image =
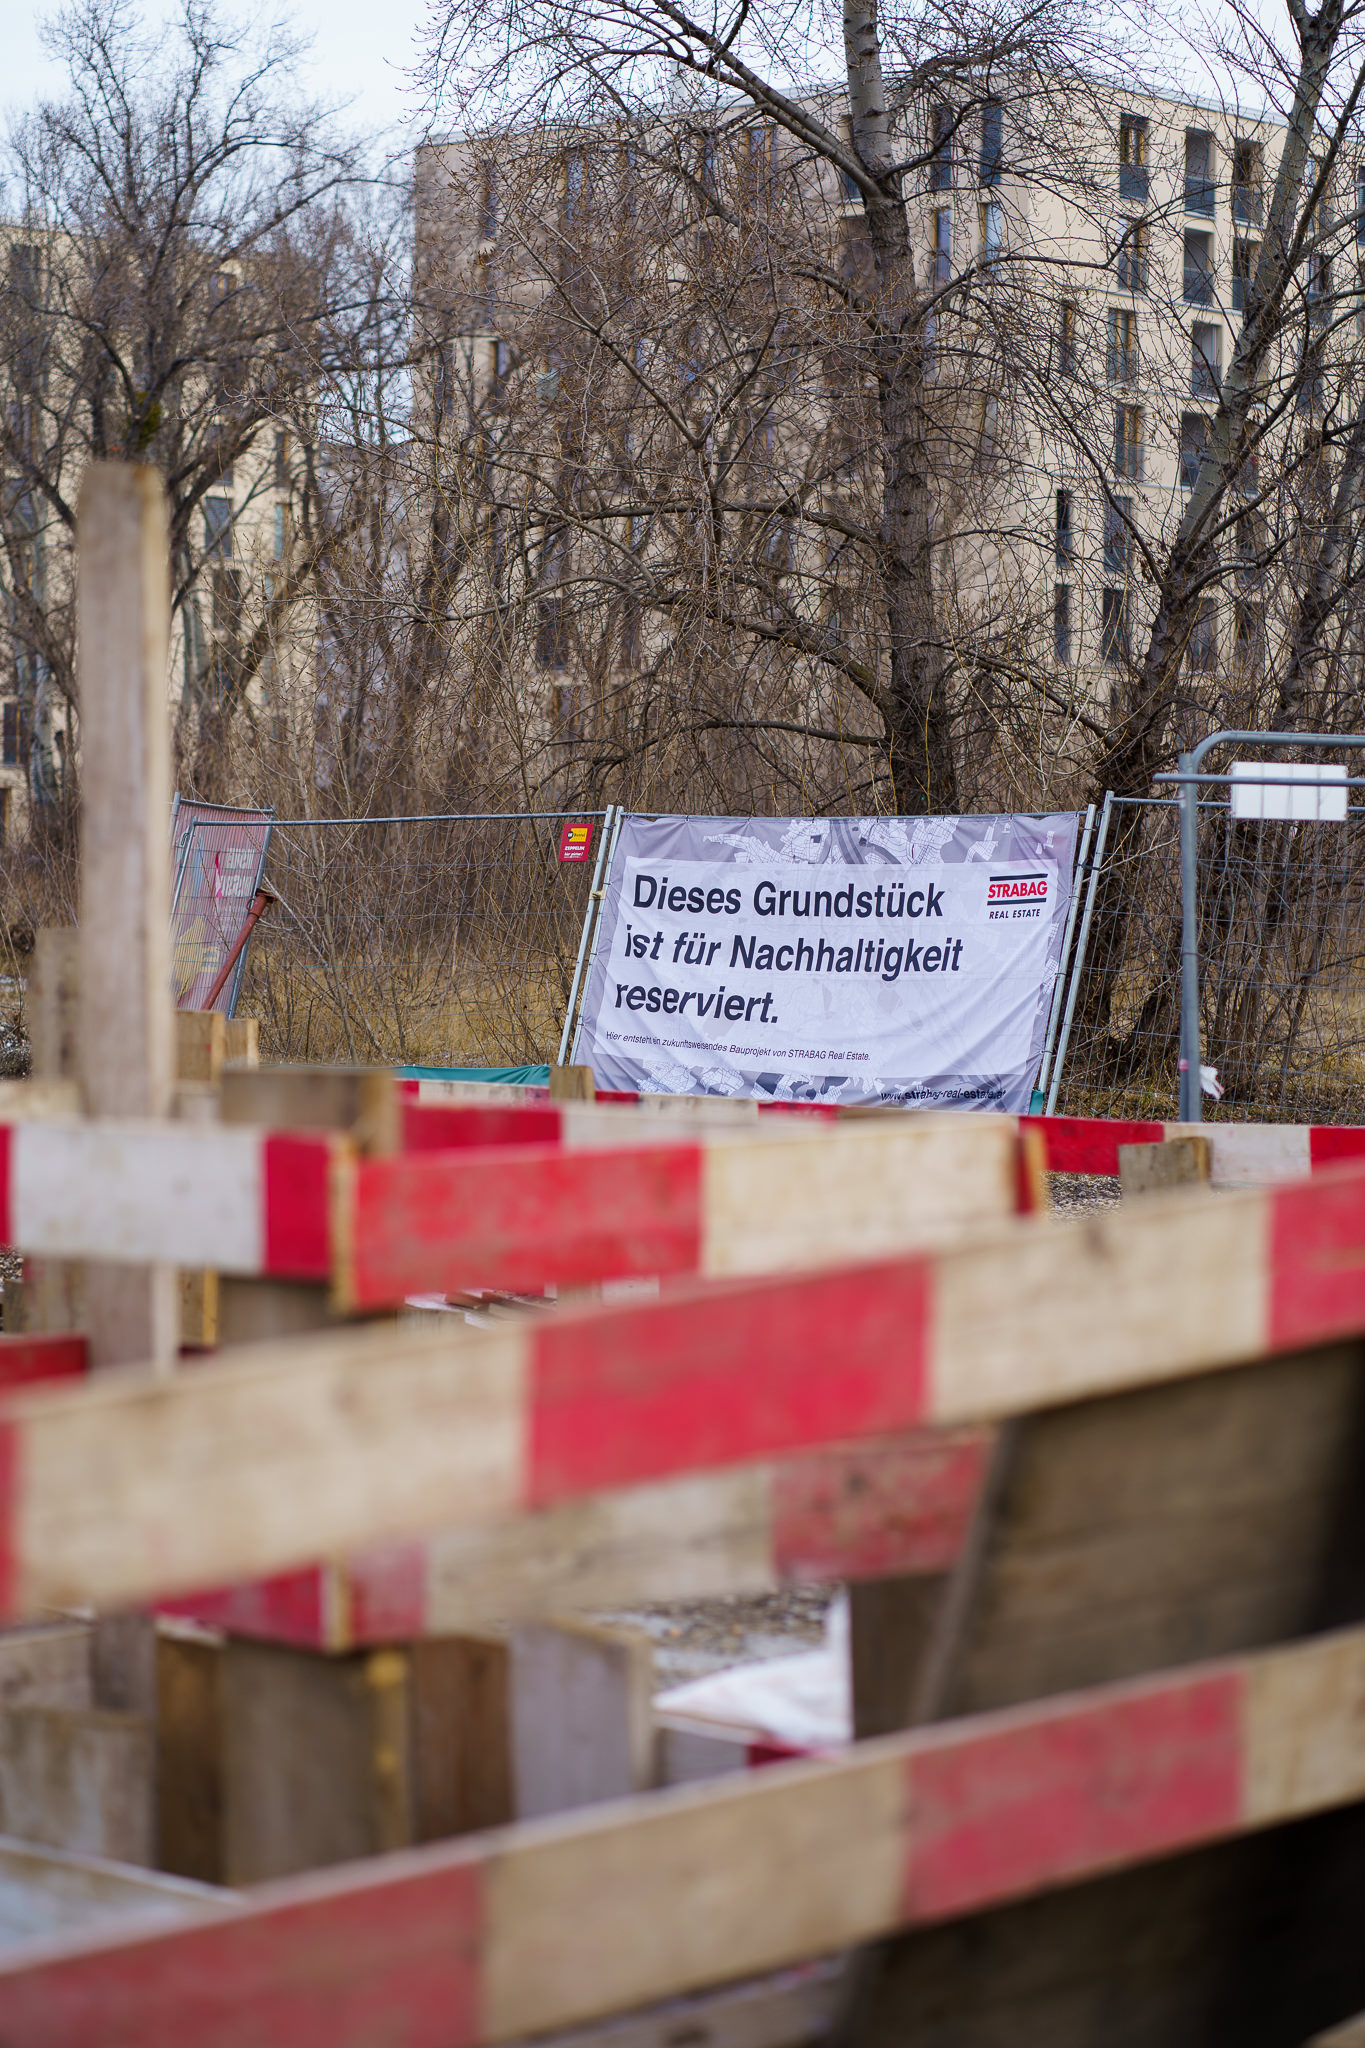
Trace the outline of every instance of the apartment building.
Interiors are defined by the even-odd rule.
[[[1077,703],[1105,713],[1114,677],[1140,649],[1147,608],[1144,549],[1172,536],[1188,500],[1253,280],[1284,134],[1279,122],[1188,98],[1141,96],[1099,85],[1073,110],[1063,166],[1039,175],[1037,122],[1007,96],[979,98],[965,117],[947,102],[906,103],[898,119],[928,158],[909,195],[918,290],[959,296],[957,343],[990,329],[992,292],[1009,302],[1015,358],[972,399],[973,367],[957,373],[955,486],[972,507],[940,554],[939,578],[951,591],[951,631],[1028,648],[1022,659],[1053,670]],[[554,392],[557,369],[547,358],[526,359],[526,336],[552,287],[507,251],[500,211],[508,162],[483,138],[463,138],[418,152],[416,251],[434,343],[420,406],[435,437],[463,389],[466,423],[522,375],[543,399]],[[1288,331],[1269,368],[1260,473],[1282,448],[1307,449],[1361,349],[1356,247],[1365,239],[1365,172],[1351,168],[1319,206]],[[1194,678],[1251,672],[1264,661],[1274,592],[1261,560],[1269,507],[1256,504],[1258,458],[1249,454],[1238,476],[1247,507],[1219,544],[1248,563],[1205,599],[1184,659]],[[561,239],[585,216],[595,182],[599,251],[624,224],[618,172],[593,169],[623,145],[580,137],[539,139],[542,220],[552,191]],[[794,145],[747,113],[709,139],[693,127],[679,149],[686,182],[705,192],[715,151],[729,152],[728,216],[741,205],[752,163],[780,170]],[[861,196],[820,161],[802,157],[799,176],[821,200],[831,262],[848,278],[866,258]],[[827,519],[838,493],[823,484],[805,495],[779,560],[788,588],[832,579],[812,510]],[[828,373],[803,384],[804,414],[785,408],[789,478],[852,401]],[[542,595],[535,656],[548,681],[573,665],[561,597]],[[560,548],[548,587],[565,588],[571,517],[530,565],[533,579]],[[606,440],[576,446],[579,467],[608,461]],[[826,620],[838,611],[828,589],[805,613]],[[1312,489],[1312,463],[1297,468],[1295,490]],[[819,104],[827,123],[841,118],[828,95]],[[966,415],[977,420],[970,447],[961,430]],[[944,386],[954,374],[945,342]],[[706,250],[704,225],[689,246]]]

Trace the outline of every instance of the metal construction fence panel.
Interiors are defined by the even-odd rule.
[[[1216,1070],[1223,1100],[1205,1099],[1204,1114],[1214,1119],[1314,1122],[1362,1121],[1365,1107],[1365,808],[1352,808],[1344,821],[1236,819],[1222,795],[1199,801],[1197,895],[1202,1061]],[[1177,1115],[1181,969],[1179,806],[1175,800],[1111,800],[1109,828],[1096,881],[1088,941],[1076,983],[1074,1017],[1055,1106],[1067,1114],[1168,1118]]]
[[[280,899],[254,933],[242,984],[240,1010],[260,1018],[262,1055],[268,1059],[455,1065],[512,1065],[553,1059],[569,1000],[592,893],[595,862],[606,813],[579,810],[540,814],[455,815],[363,820],[278,820],[272,834],[265,879]],[[590,859],[563,830],[568,823],[592,823]]]
[[[200,1009],[207,1007],[243,929],[268,855],[273,816],[268,811],[216,805],[177,797],[172,812],[172,888],[171,943],[174,998],[177,1008]],[[239,998],[244,970],[244,955],[239,955],[225,984],[218,992],[212,1006],[232,1016]]]

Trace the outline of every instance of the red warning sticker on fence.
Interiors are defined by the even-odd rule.
[[[562,832],[558,856],[560,862],[585,860],[588,856],[593,828],[591,823],[566,823]]]

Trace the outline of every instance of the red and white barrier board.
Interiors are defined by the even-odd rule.
[[[988,1429],[918,1431],[882,1440],[820,1447],[783,1458],[612,1492],[489,1526],[461,1527],[377,1546],[348,1560],[310,1566],[263,1581],[157,1603],[160,1611],[190,1617],[244,1636],[334,1651],[427,1635],[473,1632],[499,1623],[574,1609],[624,1607],[650,1601],[767,1592],[783,1585],[945,1571],[960,1553],[977,1500],[993,1438]]]
[[[1045,1142],[1047,1168],[1052,1171],[1113,1176],[1119,1172],[1118,1149],[1121,1145],[1161,1143],[1170,1138],[1199,1134],[1211,1140],[1213,1183],[1224,1185],[1264,1185],[1304,1176],[1323,1167],[1365,1157],[1365,1126],[1346,1126],[1165,1122],[1055,1116],[1019,1117],[1019,1128],[1039,1131]],[[405,1149],[420,1151],[482,1145],[558,1144],[569,1150],[624,1142],[623,1133],[648,1125],[652,1139],[684,1138],[689,1128],[721,1117],[753,1123],[761,1116],[766,1131],[775,1113],[836,1122],[840,1112],[815,1105],[771,1105],[717,1099],[641,1097],[636,1111],[605,1108],[599,1103],[548,1103],[537,1106],[409,1103],[405,1110]],[[915,1117],[917,1112],[887,1111],[886,1116]]]
[[[152,1386],[129,1380],[12,1397],[0,1419],[0,1612],[24,1614],[46,1605],[119,1604],[267,1575],[429,1529],[478,1524],[648,1482],[906,1430],[980,1423],[1365,1332],[1365,1168],[1344,1167],[1283,1188],[1210,1197],[1202,1190],[1068,1223],[1002,1222],[969,1245],[827,1270],[680,1288],[657,1300],[557,1313],[482,1331],[369,1329],[261,1347]]]
[[[326,1281],[331,1273],[329,1194],[336,1141],[323,1134],[269,1133],[247,1128],[185,1125],[153,1121],[52,1121],[0,1124],[0,1243],[50,1257],[167,1262],[237,1274]]]
[[[410,2048],[467,2048],[520,2039],[748,1976],[1355,1802],[1365,1796],[1365,1631],[1355,1630],[857,1745],[837,1759],[771,1768],[260,1887],[197,1921],[61,1940],[0,1958],[0,2012],[8,2048],[241,2048],[371,2048],[380,2039]]]
[[[476,1286],[531,1292],[616,1278],[782,1270],[946,1240],[968,1225],[1013,1213],[1019,1200],[1018,1139],[1011,1119],[939,1117],[777,1129],[765,1136],[683,1135],[678,1141],[566,1150],[561,1144],[486,1145],[357,1160],[339,1136],[153,1122],[51,1121],[0,1125],[0,1241],[37,1256],[168,1262],[233,1274],[334,1282],[343,1307],[360,1310],[395,1306],[411,1293]]]

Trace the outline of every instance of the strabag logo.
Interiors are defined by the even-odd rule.
[[[1047,899],[1048,877],[1046,870],[1037,873],[1008,876],[993,876],[989,877],[988,903],[1021,902],[1041,902]]]

